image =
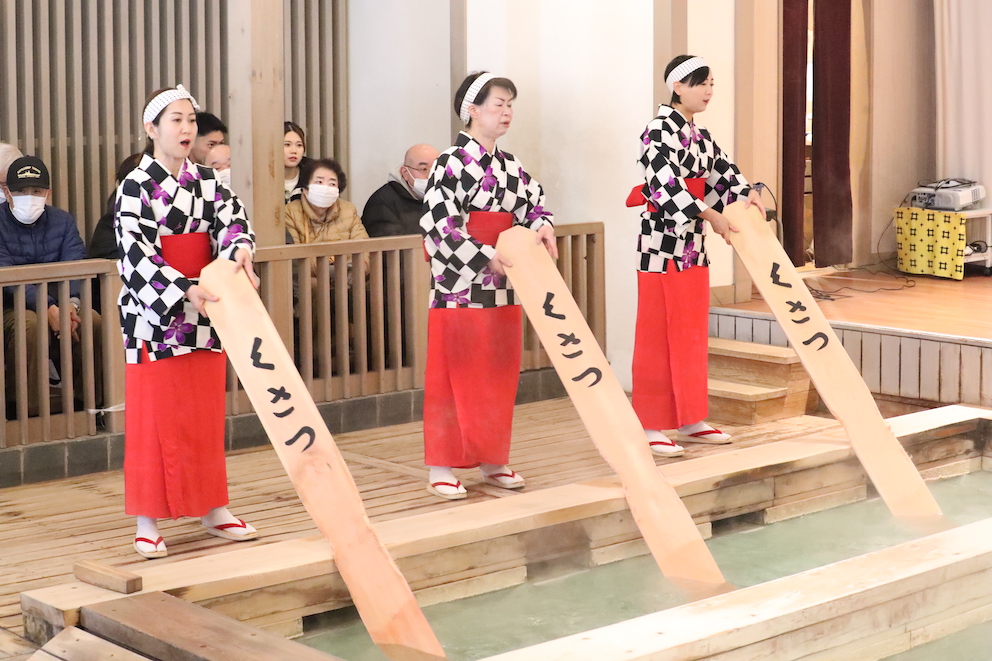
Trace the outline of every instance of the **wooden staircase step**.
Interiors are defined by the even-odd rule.
[[[785,397],[789,390],[785,387],[771,387],[749,384],[745,384],[710,378],[708,382],[709,396],[751,402],[762,401]]]
[[[779,364],[795,364],[801,362],[793,349],[782,347],[720,338],[708,337],[710,355],[716,355]]]

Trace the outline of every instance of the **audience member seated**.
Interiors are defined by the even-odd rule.
[[[418,234],[421,233],[419,222],[424,213],[423,199],[432,167],[439,154],[438,150],[427,144],[418,144],[407,150],[403,165],[390,173],[387,183],[374,192],[368,200],[362,216],[364,225],[371,237]]]
[[[212,148],[208,153],[203,164],[216,171],[216,179],[229,188],[231,187],[231,151],[230,146],[223,144],[219,144]]]
[[[285,202],[288,203],[299,198],[301,194],[301,178],[304,172],[312,163],[312,159],[305,156],[306,148],[306,138],[303,129],[292,121],[284,121],[284,128],[284,188]]]
[[[59,262],[85,259],[85,248],[73,217],[67,212],[47,204],[51,193],[50,175],[46,165],[38,157],[26,156],[14,161],[8,168],[4,190],[7,204],[0,206],[0,267]],[[82,351],[79,345],[81,320],[79,314],[81,282],[70,282],[70,302],[60,308],[57,285],[26,285],[26,330],[28,393],[28,414],[36,416],[39,410],[39,370],[48,371],[48,358],[39,356],[38,323],[47,323],[50,329],[50,356],[58,360],[59,355],[58,342],[61,338],[61,321],[64,315],[69,315],[73,362],[74,392],[78,399],[82,399]],[[4,288],[4,329],[6,364],[6,390],[8,402],[16,397],[15,344],[16,312],[14,308],[14,288]],[[102,394],[101,378],[102,346],[100,340],[100,315],[93,311],[94,355],[98,402]]]
[[[283,211],[283,222],[293,242],[297,244],[304,244],[369,238],[353,203],[339,198],[341,193],[346,189],[347,181],[345,173],[339,164],[331,159],[319,159],[313,161],[304,173],[300,182],[302,193],[300,198],[287,204]]]
[[[204,164],[207,153],[216,146],[223,143],[226,139],[228,128],[217,116],[207,112],[196,112],[197,128],[197,137],[194,142],[189,158],[195,163]]]
[[[136,168],[140,161],[143,153],[139,152],[131,155],[124,159],[119,165],[115,175],[116,182],[115,189],[111,191],[107,203],[106,212],[99,220],[94,230],[89,243],[87,254],[87,258],[94,259],[108,259],[119,260],[123,256],[118,246],[114,226],[114,209],[116,198],[116,188],[130,172]]]

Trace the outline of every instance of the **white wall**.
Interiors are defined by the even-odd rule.
[[[368,197],[387,180],[388,173],[401,164],[405,150],[413,144],[427,142],[442,150],[450,144],[451,91],[449,82],[450,56],[449,0],[363,0],[349,4],[349,68],[350,162],[349,187],[343,197],[354,202],[361,213]]]
[[[636,294],[634,250],[639,224],[638,212],[624,207],[625,196],[641,177],[635,162],[639,155],[639,135],[652,116],[652,1],[638,0],[610,3],[593,0],[489,0],[468,3],[468,70],[488,69],[511,78],[518,88],[514,124],[500,146],[514,153],[543,185],[558,224],[602,221],[606,228],[608,356],[625,387],[629,387]]]
[[[518,88],[513,127],[499,145],[517,156],[547,191],[548,204],[559,224],[601,220],[606,228],[607,353],[622,384],[629,389],[636,304],[635,242],[639,227],[639,211],[624,207],[625,196],[641,177],[637,164],[641,131],[657,110],[653,104],[653,0],[546,0],[469,0],[467,4],[468,70],[489,70],[512,79]],[[351,4],[350,35],[352,190],[347,194],[361,209],[367,196],[383,182],[387,171],[397,164],[407,144],[427,140],[444,150],[450,139],[449,30],[448,3],[443,0],[379,0]],[[733,152],[733,78],[734,0],[691,0],[689,50],[707,57],[715,69],[719,95],[701,119],[727,150]],[[729,249],[722,252],[717,240],[711,242],[714,265],[711,275],[713,286],[733,283]],[[410,53],[424,53],[419,68]],[[383,89],[396,101],[385,101]]]

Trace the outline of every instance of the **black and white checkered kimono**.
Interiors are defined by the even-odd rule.
[[[166,263],[162,256],[162,236],[197,232],[209,234],[213,255],[232,260],[235,252],[241,246],[254,253],[254,237],[243,206],[230,189],[216,180],[212,169],[185,161],[177,179],[161,164],[146,153],[137,167],[118,187],[115,210],[115,229],[118,243],[124,255],[118,265],[123,284],[119,304],[127,363],[139,364],[141,340],[145,342],[151,360],[186,354],[198,349],[221,351],[219,340],[206,318],[201,318],[184,294],[194,282]]]
[[[697,216],[709,206],[721,212],[725,205],[749,194],[750,186],[727,154],[720,149],[706,129],[688,121],[677,109],[661,104],[658,116],[648,124],[642,136],[642,154],[639,160],[644,169],[645,184],[643,192],[649,203],[653,203],[658,211],[646,210],[642,215],[641,232],[637,242],[640,254],[639,271],[660,273],[683,270],[692,266],[709,265],[704,242],[704,221]],[[698,201],[686,188],[682,178],[706,178],[705,201]]]
[[[495,249],[472,238],[465,229],[470,211],[511,212],[515,215],[514,223],[536,230],[546,224],[553,225],[553,215],[542,207],[546,198],[540,184],[529,176],[514,156],[496,147],[492,156],[466,132],[460,132],[454,145],[438,157],[428,183],[425,198],[427,209],[420,222],[431,267],[432,281],[431,308],[491,308],[515,303],[513,292],[506,280],[491,272],[486,266],[496,253]]]

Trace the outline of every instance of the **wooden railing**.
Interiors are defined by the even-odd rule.
[[[261,282],[260,294],[316,402],[322,402],[423,387],[430,277],[419,236],[406,236],[328,243],[259,248],[255,259]],[[0,269],[0,284],[5,292],[4,315],[9,318],[0,349],[0,364],[10,376],[0,388],[6,406],[0,429],[0,448],[96,434],[98,411],[105,431],[123,431],[124,359],[116,301],[121,286],[115,263],[106,259]],[[603,226],[600,222],[558,226],[559,268],[600,343],[605,347],[604,253]],[[36,327],[38,351],[32,371],[28,365],[26,286],[33,284],[55,287],[59,308],[68,309],[70,281],[81,280],[80,342],[60,341],[56,354],[49,353],[54,336],[43,313]],[[551,365],[531,327],[525,321],[522,371]],[[228,380],[228,414],[247,413],[252,409],[232,370]],[[61,378],[57,389],[49,381],[50,354]],[[62,316],[60,334],[64,338],[71,336],[68,315]],[[74,362],[81,367],[81,375],[74,374]],[[32,387],[38,397],[28,397]],[[32,398],[38,405],[28,410]],[[29,382],[28,372],[38,375]]]

